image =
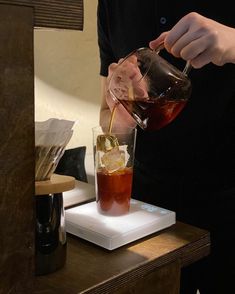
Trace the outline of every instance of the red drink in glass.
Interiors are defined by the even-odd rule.
[[[115,216],[123,215],[129,212],[130,204],[131,193],[132,187],[133,171],[132,167],[126,167],[123,169],[119,170],[112,173],[108,173],[106,169],[100,168],[97,172],[96,177],[97,175],[97,203],[98,209],[100,213]]]

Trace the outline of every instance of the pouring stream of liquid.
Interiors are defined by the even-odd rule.
[[[111,134],[113,123],[116,110],[118,103],[116,103],[113,108],[111,114],[109,125],[108,130],[108,134]]]
[[[97,150],[99,150],[105,152],[109,151],[113,148],[119,146],[118,140],[116,136],[113,134],[112,133],[113,123],[116,110],[118,104],[115,104],[113,109],[112,110],[108,128],[108,130],[107,132],[97,136],[96,145],[97,143]]]

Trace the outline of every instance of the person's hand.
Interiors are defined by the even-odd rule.
[[[191,12],[182,18],[170,31],[162,33],[158,38],[149,43],[150,48],[155,49],[163,42],[167,51],[176,57],[180,57],[190,62],[194,68],[200,68],[211,62],[219,66],[223,65],[230,62],[235,64],[235,29],[224,25],[200,15],[199,13]]]
[[[148,99],[148,87],[147,83],[143,77],[138,67],[137,60],[136,56],[130,55],[123,63],[121,58],[118,63],[114,63],[110,64],[109,69],[108,75],[105,87],[106,91],[105,100],[101,108],[101,124],[107,123],[107,111],[106,104],[111,112],[115,106],[116,107],[115,114],[114,124],[124,128],[129,127],[136,127],[136,122],[133,118],[131,114],[124,107],[120,102],[122,100],[128,101],[139,100],[144,100]],[[132,105],[129,105],[129,109],[131,109]]]
[[[131,55],[124,60],[120,59],[118,63],[112,63],[109,67],[109,72],[107,81],[108,83],[108,88],[113,96],[114,94],[114,99],[130,101],[131,100],[144,100],[148,99],[148,88],[147,84],[140,71],[138,65],[137,57],[135,55]]]

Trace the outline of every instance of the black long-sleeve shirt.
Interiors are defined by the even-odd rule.
[[[200,69],[193,69],[189,75],[193,87],[192,94],[185,108],[178,117],[170,124],[157,132],[147,132],[139,129],[136,150],[136,160],[151,170],[157,169],[163,171],[168,170],[172,172],[183,173],[206,170],[216,172],[228,170],[235,170],[235,64],[228,64],[221,67],[210,64]],[[235,26],[235,13],[229,1],[216,4],[210,1],[158,1],[150,0],[146,1],[128,0],[100,0],[98,6],[98,39],[101,63],[100,74],[107,77],[108,66],[112,62],[116,62],[134,49],[144,46],[148,46],[149,41],[155,38],[162,32],[171,29],[181,17],[190,12],[194,11],[229,26]],[[184,67],[184,62],[164,52],[167,59],[181,69]]]
[[[183,111],[170,124],[155,132],[144,131],[138,127],[132,197],[137,199],[176,211],[176,219],[210,230],[211,235],[212,253],[202,267],[196,265],[185,277],[183,272],[181,278],[181,287],[186,294],[196,293],[197,288],[202,293],[230,293],[234,286],[234,261],[233,250],[235,234],[234,228],[235,218],[235,73],[235,64],[227,64],[221,67],[209,64],[200,69],[192,69],[189,75],[192,82],[192,94]],[[194,11],[231,27],[235,27],[235,11],[230,1],[226,0],[217,2],[213,1],[189,0],[174,1],[170,0],[98,0],[98,39],[101,65],[99,73],[103,76],[107,76],[109,64],[117,61],[136,48],[146,46],[162,32],[170,29],[186,14]],[[184,61],[171,56],[162,50],[164,57],[181,69],[186,65]]]

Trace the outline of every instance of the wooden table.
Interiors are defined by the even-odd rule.
[[[80,293],[105,294],[123,294],[127,293],[142,294],[175,294],[179,293],[180,269],[200,259],[209,254],[210,248],[210,236],[208,232],[203,230],[183,223],[177,222],[175,225],[162,231],[134,242],[112,251],[109,251],[86,241],[68,234],[68,248],[66,266],[62,269],[52,274],[44,276],[40,276],[36,278],[36,286],[34,294],[76,294]]]

